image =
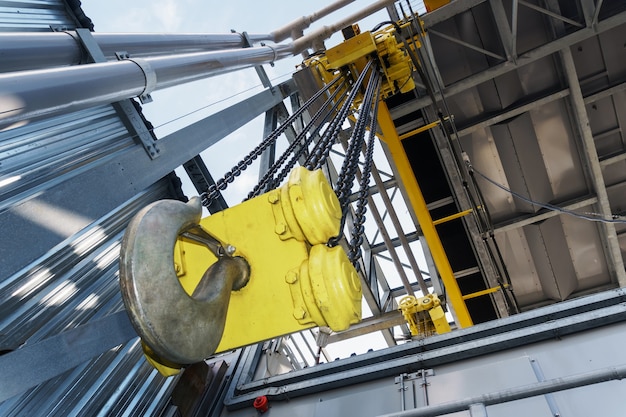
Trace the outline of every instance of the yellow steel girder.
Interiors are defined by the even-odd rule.
[[[414,211],[427,244],[431,252],[436,267],[446,289],[446,296],[455,314],[459,327],[468,327],[474,325],[470,315],[438,234],[418,183],[416,179],[408,158],[385,102],[381,100],[379,104],[378,117],[378,123],[382,132],[382,139],[387,145],[400,177],[408,195],[409,200]]]

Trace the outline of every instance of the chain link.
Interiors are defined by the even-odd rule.
[[[313,170],[321,168],[324,164],[331,150],[334,140],[338,135],[342,127],[343,121],[347,118],[348,114],[357,95],[360,87],[367,73],[373,64],[373,61],[370,61],[363,70],[352,87],[350,94],[342,106],[338,115],[333,119],[316,147],[305,163],[306,168]]]
[[[365,216],[367,209],[367,200],[369,196],[368,188],[372,169],[377,123],[378,105],[379,101],[381,84],[380,77],[378,77],[376,92],[373,98],[372,115],[370,119],[369,136],[366,147],[365,159],[363,168],[361,172],[360,185],[353,226],[351,234],[351,240],[349,244],[349,250],[348,257],[354,266],[358,268],[358,260],[361,255],[361,246],[363,242]]]
[[[341,99],[329,110],[326,110],[327,106],[333,101],[346,84],[346,79],[339,86],[324,103],[300,133],[293,141],[281,156],[264,175],[259,182],[248,195],[247,200],[260,194],[264,188],[271,184],[279,184],[293,166],[297,160],[304,152],[308,147],[310,143],[320,129],[336,108],[337,104]],[[275,178],[274,176],[278,170],[285,162],[289,156],[293,156],[289,162]],[[317,126],[308,139],[301,143],[308,133],[316,123]],[[324,115],[323,121],[317,125],[318,120]],[[294,151],[298,145],[302,146],[298,152]]]
[[[362,109],[351,135],[342,166],[337,181],[335,188],[340,205],[342,208],[347,206],[350,193],[358,166],[359,156],[363,145],[366,128],[370,117],[370,112],[371,108],[366,108],[370,103],[378,82],[378,72],[374,70],[367,86],[363,101]]]
[[[337,77],[316,93],[307,101],[283,123],[247,155],[234,167],[213,185],[209,186],[208,190],[200,195],[203,206],[208,207],[216,199],[220,191],[224,191],[231,182],[237,177],[259,157],[303,112],[309,108],[314,101],[315,101],[338,81],[340,77]]]
[[[375,96],[374,93],[378,88],[379,72],[375,68],[371,76],[366,89],[360,113],[351,135],[340,172],[336,181],[335,190],[342,212],[342,216],[340,224],[339,235],[329,240],[328,245],[332,247],[339,244],[349,209],[349,197],[358,167],[360,153],[362,149],[367,125],[372,115],[370,113],[372,100]]]

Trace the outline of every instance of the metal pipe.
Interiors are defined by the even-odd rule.
[[[1,61],[0,72],[20,71],[25,70],[74,65],[85,63],[85,56],[78,35],[73,31],[48,33],[0,33],[0,55]],[[116,52],[124,51],[135,57],[143,57],[151,55],[166,55],[216,50],[241,48],[247,45],[243,35],[238,33],[224,34],[169,34],[147,33],[95,33],[91,35],[107,57],[114,58]],[[271,35],[253,34],[247,36],[253,43],[271,39]]]
[[[294,40],[294,54],[299,53],[309,48],[315,43],[320,42],[328,38],[333,34],[354,23],[384,8],[388,5],[393,3],[396,0],[379,0],[374,3],[351,15],[346,17],[332,25],[328,26],[324,26],[300,38]]]
[[[275,61],[291,55],[291,44],[273,47],[267,46],[230,50],[194,53],[139,59],[38,70],[14,72],[0,75],[0,130],[19,126],[32,119],[114,102],[133,97],[148,94],[153,90],[165,88],[231,71]]]
[[[626,364],[592,371],[544,381],[519,387],[513,388],[440,404],[417,408],[416,409],[381,415],[378,417],[433,417],[466,410],[477,403],[486,406],[493,405],[545,394],[613,380],[626,378]]]
[[[85,56],[78,35],[73,31],[49,33],[0,33],[0,72],[6,72],[75,65],[85,63]],[[134,57],[144,57],[158,55],[166,55],[227,49],[243,48],[247,43],[243,35],[239,33],[221,34],[194,34],[190,33],[176,34],[142,33],[94,33],[90,33],[105,55],[111,58],[118,52],[124,51]],[[302,30],[309,28],[310,24],[353,2],[355,0],[340,0],[308,16],[304,16],[268,34],[248,34],[248,39],[253,43],[269,40],[280,42],[290,37],[294,39],[302,37]],[[306,37],[304,44],[312,43],[323,35],[326,38],[354,22],[361,19],[393,2],[392,0],[381,0],[331,26],[326,26]],[[309,46],[305,46],[293,54],[298,54]]]
[[[296,39],[303,36],[303,30],[308,28],[310,24],[353,2],[355,0],[340,0],[308,16],[304,16],[289,23],[281,28],[276,30],[271,33],[271,39],[276,42],[280,42],[288,38]]]

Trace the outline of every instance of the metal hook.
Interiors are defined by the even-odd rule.
[[[201,361],[214,353],[222,337],[231,290],[241,289],[249,281],[250,269],[246,260],[240,257],[233,257],[234,248],[225,249],[224,245],[199,226],[202,210],[200,198],[192,198],[187,204],[173,200],[164,200],[153,203],[140,211],[129,224],[122,242],[120,260],[120,286],[124,302],[134,327],[157,361],[171,367],[176,367]],[[191,296],[186,293],[178,281],[174,267],[174,246],[180,234],[190,239],[199,240],[218,255],[218,261],[209,267]]]

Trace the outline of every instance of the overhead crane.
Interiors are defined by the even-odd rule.
[[[36,63],[21,61],[21,53],[5,57],[8,65],[16,71],[2,93],[23,103],[16,109],[5,99],[0,126],[7,128],[42,117],[136,96],[148,103],[152,91],[228,71],[270,62],[304,51],[341,27],[346,39],[336,47],[306,57],[299,72],[319,86],[319,91],[219,182],[188,203],[160,201],[141,211],[130,224],[122,244],[120,271],[122,293],[130,318],[141,339],[148,359],[165,375],[175,374],[179,368],[220,352],[314,326],[328,326],[337,333],[360,321],[360,248],[375,135],[386,142],[445,287],[443,303],[420,282],[423,297],[417,299],[407,278],[402,279],[408,295],[398,303],[413,336],[451,331],[443,307],[448,304],[459,327],[470,327],[473,322],[455,278],[401,142],[390,115],[385,100],[416,91],[417,77],[432,97],[433,89],[420,55],[422,31],[420,20],[413,11],[397,22],[385,22],[371,32],[361,32],[357,25],[344,25],[388,4],[382,0],[332,27],[325,27],[307,36],[294,35],[303,25],[302,21],[267,35],[181,35],[167,36],[92,34],[82,31],[46,36],[27,36],[16,39],[22,50],[40,50],[60,65],[81,59],[74,43],[76,39],[91,51],[94,64],[38,71]],[[208,206],[233,179],[277,139],[303,111],[316,102],[317,111],[310,122],[242,204],[200,220],[202,204]],[[334,191],[320,171],[347,118],[355,124]],[[354,181],[362,148],[367,149],[351,239],[340,241],[349,208],[348,197]],[[142,53],[172,46],[182,50],[210,49],[165,57],[141,57]],[[447,131],[453,123],[451,116],[440,113],[438,120],[414,131],[414,135],[434,127]],[[281,41],[291,32],[293,43],[230,49],[264,40]],[[150,158],[159,158],[158,141],[142,140]],[[259,194],[273,184],[280,184],[290,169],[288,185]],[[131,51],[116,52],[118,62],[104,62],[104,54],[123,49]],[[300,157],[306,159],[305,168],[291,169]],[[439,219],[440,223],[463,216],[468,212]],[[365,144],[364,136],[369,129],[371,139]],[[267,259],[270,252],[280,260]],[[84,87],[96,83],[97,90]],[[334,5],[320,14],[334,10]]]
[[[408,2],[396,2],[396,15],[369,32],[351,24],[363,13],[303,36],[309,23],[350,1],[342,1],[267,35],[104,35],[83,30],[21,35],[0,33],[0,143],[5,157],[0,168],[1,224],[9,245],[18,247],[3,259],[0,414],[192,413],[212,402],[210,415],[249,415],[250,408],[279,417],[303,410],[309,415],[432,415],[468,410],[471,415],[574,415],[581,410],[621,410],[619,383],[584,388],[572,395],[553,392],[623,377],[624,272],[617,240],[623,225],[619,177],[623,154],[593,148],[595,140],[621,135],[619,127],[598,133],[599,118],[590,110],[622,107],[623,66],[610,59],[622,55],[623,3],[601,2],[457,1],[421,21]],[[207,144],[193,137],[187,149],[169,137],[156,141],[135,105],[124,97],[150,102],[150,92],[208,75],[279,60],[282,56],[304,55],[294,79],[268,89],[245,103],[266,111],[298,91],[299,107],[219,181],[205,181],[190,202],[163,200],[148,205],[162,189],[152,183],[183,163],[202,171],[202,159],[197,155]],[[502,186],[484,172],[492,166],[479,160],[489,148],[475,146],[483,137],[467,137],[489,125],[502,160],[496,160],[509,179],[530,168],[514,137],[517,128],[533,116],[542,127],[564,124],[549,104],[563,105],[583,143],[567,142],[570,150],[580,145],[585,152],[573,157],[564,183],[576,181],[576,156],[594,173],[583,198],[564,204],[574,210],[595,204],[602,213],[569,213],[557,203],[535,213],[488,214],[487,206],[502,210],[493,194],[484,199],[479,185]],[[99,137],[90,115],[114,119],[124,137],[113,145],[129,147],[118,153],[114,169],[100,169],[110,161],[40,164],[70,173],[66,176],[13,166],[40,137],[62,141],[73,132],[67,124],[86,127],[75,139]],[[558,90],[534,102],[496,85],[501,113],[479,120],[458,95],[496,75],[519,76],[521,88],[537,87],[528,81],[550,60]],[[42,228],[59,226],[63,213],[43,204],[69,197],[58,190],[80,190],[93,197],[100,210],[86,211],[96,220],[90,226],[61,224],[67,234],[46,239],[14,215],[32,210]],[[398,325],[412,342],[318,366],[325,344],[382,329],[390,345],[395,343],[388,329]],[[420,228],[409,236],[390,237],[370,190],[399,185]],[[317,327],[315,365],[283,374],[284,366],[271,370],[270,355],[279,352],[283,337],[263,344],[255,343]],[[428,49],[437,45],[436,38],[490,57],[487,71],[465,74],[461,82],[439,72]],[[220,192],[257,158],[265,158],[279,136],[288,131],[288,150],[269,165],[244,202],[227,209]],[[416,275],[409,277],[394,247],[410,248],[408,240],[427,242],[437,273],[422,278],[414,258],[408,260]],[[385,245],[397,269],[400,288],[377,288],[368,257]],[[373,143],[381,142],[397,179],[383,183],[372,158]],[[587,42],[596,42],[607,58],[606,73],[586,71]],[[515,314],[552,301],[532,299],[525,285],[545,286],[544,292],[557,300],[594,294],[524,313]],[[538,264],[529,274],[539,274],[539,285],[526,275],[510,280],[507,268],[516,268],[514,257]],[[524,10],[541,14],[546,21],[523,38],[521,28],[528,21],[516,16]],[[493,52],[489,42],[456,39],[453,31],[489,38],[490,28],[504,44]],[[384,244],[367,246],[365,216],[380,226]],[[324,36],[344,28],[345,42],[324,49]],[[133,184],[100,193],[105,174],[114,174],[104,186],[124,178]],[[239,117],[237,105],[225,112],[233,131],[249,118]],[[531,256],[513,244],[510,229],[528,240]],[[386,193],[380,193],[396,230],[403,230]],[[361,290],[365,301],[378,310],[361,323]],[[603,224],[597,228],[564,220],[562,213]],[[124,227],[119,271],[126,310],[122,310],[116,257]],[[75,195],[68,204],[78,214],[89,197]],[[33,146],[38,157],[66,145]],[[569,132],[554,135],[550,128],[549,153]],[[328,162],[342,145],[342,168]],[[522,406],[492,407],[494,404],[525,398]],[[523,44],[548,32],[544,46]],[[585,237],[584,253],[571,233]],[[186,368],[181,377],[161,378]],[[388,3],[377,1],[365,14]],[[446,308],[455,319],[452,333]],[[574,267],[562,255],[570,250]],[[211,142],[217,135],[203,130]]]
[[[304,60],[302,67],[321,89],[225,176],[205,192],[201,202],[208,207],[219,192],[267,149],[295,118],[317,101],[317,110],[308,124],[250,194],[248,201],[200,220],[200,200],[196,199],[187,204],[159,202],[139,213],[129,227],[122,245],[121,282],[123,296],[134,325],[141,336],[148,359],[164,374],[176,373],[181,366],[196,362],[217,352],[239,347],[313,326],[328,327],[335,331],[345,330],[360,319],[360,300],[359,257],[375,134],[380,129],[398,168],[445,286],[447,299],[461,328],[471,326],[472,321],[406,157],[384,102],[386,98],[415,90],[414,72],[418,72],[433,94],[416,51],[420,48],[418,19],[414,14],[410,20],[389,23],[384,29],[361,33],[357,24],[344,29],[345,42]],[[414,337],[449,332],[450,328],[439,298],[425,289],[423,297],[416,299],[409,283],[404,281],[409,295],[398,304]],[[333,192],[320,171],[348,116],[355,122],[344,162]],[[347,254],[338,246],[348,211],[348,198],[355,176],[362,148],[365,157],[351,239],[344,242]],[[305,158],[304,168],[293,169],[287,186],[260,194],[269,185],[279,183],[300,158]],[[155,290],[153,282],[167,282],[173,286],[168,290]],[[172,253],[173,239],[180,235],[183,239],[173,250],[178,257],[175,263]],[[197,249],[198,245],[206,246],[213,255],[213,261]],[[451,121],[442,117],[431,128]],[[367,129],[371,140],[363,141]],[[281,261],[268,259],[270,253]],[[450,216],[453,220],[468,213]],[[247,313],[254,305],[255,315]]]
[[[397,303],[412,336],[422,337],[451,330],[444,310],[451,310],[458,327],[469,327],[473,323],[449,264],[401,142],[407,135],[398,135],[385,102],[401,94],[417,94],[416,78],[433,95],[420,55],[422,30],[418,16],[412,11],[397,22],[384,22],[372,31],[361,32],[353,22],[390,2],[381,0],[334,25],[301,37],[298,33],[307,22],[298,22],[266,35],[233,34],[201,35],[92,34],[84,29],[47,35],[1,36],[18,45],[2,58],[13,72],[2,83],[0,127],[7,130],[45,117],[138,96],[144,103],[151,102],[150,92],[201,78],[277,60],[302,52],[306,56],[296,76],[316,85],[318,91],[310,97],[303,96],[306,102],[224,177],[188,203],[161,200],[141,210],[129,225],[120,249],[120,289],[133,327],[141,337],[145,358],[165,376],[177,374],[179,370],[211,355],[313,327],[328,328],[336,333],[344,331],[361,320],[361,289],[365,267],[360,257],[375,137],[386,142],[445,287],[445,294],[431,293],[415,266],[421,296],[417,298],[409,279],[399,270],[407,296]],[[270,146],[306,110],[312,118],[243,203],[201,219],[202,206],[210,208],[223,189]],[[328,182],[326,161],[347,119],[354,125],[343,164],[333,186]],[[335,47],[310,54],[308,48],[318,48],[321,41],[341,27],[346,39]],[[160,144],[148,134],[137,135],[151,160],[160,158]],[[434,128],[449,129],[451,114],[412,132],[419,133]],[[357,176],[360,189],[353,214],[348,200]],[[254,42],[283,40],[294,36],[293,43],[251,46]],[[121,102],[120,109],[131,125],[134,110]],[[23,60],[24,53],[40,53],[40,60]],[[351,216],[352,231],[343,236],[347,215]],[[83,48],[89,52],[88,65],[71,65],[84,61]],[[173,48],[180,53],[160,56],[159,51]],[[468,214],[462,212],[437,221],[442,222]],[[276,188],[291,171],[286,185]],[[327,14],[339,6],[335,5],[319,13]],[[363,150],[363,169],[358,168]],[[293,168],[299,159],[303,167]],[[116,61],[106,61],[114,53]]]

